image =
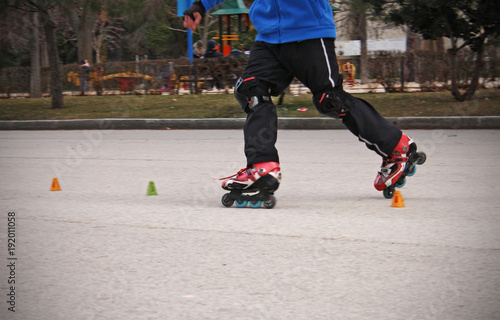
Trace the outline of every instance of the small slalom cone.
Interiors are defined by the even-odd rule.
[[[53,179],[50,191],[61,191],[61,189],[57,178],[53,178]]]
[[[404,201],[400,191],[399,190],[394,192],[392,203],[391,207],[405,207]]]
[[[146,195],[150,196],[154,195],[158,195],[153,181],[150,181],[148,187]]]

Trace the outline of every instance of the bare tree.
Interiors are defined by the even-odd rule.
[[[49,55],[49,59],[51,79],[50,84],[50,91],[52,99],[52,109],[58,109],[64,106],[63,98],[61,72],[59,53],[56,36],[56,25],[54,21],[53,12],[57,3],[40,0],[10,0],[0,6],[0,10],[18,10],[26,12],[37,12],[39,15],[41,27],[44,32]]]
[[[433,40],[445,37],[449,39],[452,47],[447,50],[449,71],[451,85],[450,90],[454,98],[458,101],[466,101],[471,99],[479,85],[479,78],[485,64],[484,60],[486,40],[490,38],[498,38],[500,34],[500,18],[498,14],[500,10],[500,3],[496,1],[484,0],[466,1],[444,0],[439,1],[411,0],[399,0],[397,6],[390,0],[365,0],[371,2],[379,14],[385,15],[387,20],[398,25],[409,25],[414,32],[421,34],[424,39]],[[465,91],[461,92],[458,78],[459,72],[459,63],[458,54],[469,49],[475,56],[475,60],[472,64],[473,70],[469,83]]]
[[[30,73],[30,98],[41,98],[41,79],[40,56],[40,47],[39,24],[39,12],[31,12],[32,32],[30,62],[31,60]]]
[[[44,2],[38,9],[43,22],[43,28],[44,26],[46,40],[49,53],[49,62],[51,73],[50,89],[52,100],[52,109],[58,109],[63,108],[64,104],[63,99],[63,93],[61,71],[59,53],[56,36],[56,26],[51,17],[51,11],[53,11],[53,7],[49,6],[44,6]]]
[[[215,10],[213,9],[207,12],[202,22],[193,34],[197,34],[204,44],[202,49],[206,50],[206,45],[210,37],[218,32],[210,29],[214,24],[218,23],[218,18],[209,14]],[[167,4],[166,9],[167,14],[171,17],[177,17],[177,9],[175,6]],[[176,29],[169,26],[169,29],[182,32],[187,32],[187,29]],[[193,45],[192,43],[187,45]]]
[[[109,17],[104,10],[95,22],[92,35],[92,46],[96,54],[96,58],[95,62],[100,64],[102,57],[102,51],[104,44],[108,47],[112,47],[117,48],[119,45],[119,41],[122,37],[125,30],[123,27],[123,17]]]
[[[351,0],[346,2],[347,7],[349,11],[348,18],[348,25],[350,38],[354,40],[360,40],[361,49],[360,56],[360,73],[361,83],[367,83],[369,78],[368,59],[368,55],[367,42],[368,38],[367,31],[367,26],[368,4],[365,0]]]
[[[41,97],[41,82],[40,59],[40,39],[39,14],[36,12],[29,12],[21,10],[10,10],[0,24],[0,41],[3,46],[10,47],[17,50],[22,50],[28,47],[30,54],[30,97],[35,98]]]
[[[407,80],[409,82],[414,82],[416,79],[416,68],[415,64],[416,56],[416,51],[418,47],[418,34],[412,31],[411,28],[407,27],[406,32],[407,37],[406,38],[406,65],[408,69]]]
[[[63,12],[68,19],[76,35],[78,55],[78,60],[89,60],[92,64],[94,61],[92,47],[92,36],[96,19],[98,18],[101,11],[101,0],[80,0],[78,1],[67,1],[61,8]]]

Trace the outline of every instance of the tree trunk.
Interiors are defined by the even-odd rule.
[[[406,66],[408,69],[407,81],[410,82],[414,82],[416,78],[415,57],[416,45],[417,39],[417,35],[416,33],[411,31],[409,27],[407,29],[406,47],[407,45],[406,54]]]
[[[101,63],[101,55],[102,37],[98,36],[97,38],[96,36],[95,51],[95,64],[97,64]]]
[[[41,81],[40,58],[40,49],[39,26],[39,15],[36,11],[31,13],[32,27],[32,33],[30,61],[31,62],[30,77],[30,98],[41,98]]]
[[[90,8],[83,8],[80,18],[75,11],[71,12],[68,17],[76,34],[77,39],[78,53],[78,61],[84,60],[88,60],[91,65],[94,61],[92,53],[92,33],[94,29],[94,25],[96,16],[91,10]]]
[[[41,67],[48,67],[49,65],[49,60],[48,56],[49,56],[48,52],[47,43],[43,29],[43,28],[39,30],[41,30],[40,39],[40,61]]]
[[[209,25],[210,27],[209,20],[209,14],[205,15],[203,23],[203,28],[200,28],[198,29],[201,35],[201,39],[203,42],[203,52],[199,54],[201,54],[201,57],[206,51],[208,39]],[[220,15],[219,19],[222,19]],[[193,44],[189,44],[187,45],[191,45]],[[219,36],[222,37],[222,35]]]
[[[484,41],[483,39],[483,43],[480,44],[479,50],[477,53],[476,58],[473,75],[469,86],[464,94],[463,100],[471,100],[471,99],[478,87],[480,74],[484,66]]]
[[[480,74],[483,68],[484,64],[484,42],[485,37],[483,37],[478,51],[476,54],[476,58],[475,62],[473,75],[468,88],[467,89],[464,94],[461,94],[457,83],[457,56],[458,50],[456,44],[456,42],[452,41],[452,48],[448,50],[448,55],[450,64],[451,92],[454,97],[457,101],[463,101],[470,100],[474,94],[478,86]]]
[[[360,67],[360,75],[361,83],[364,84],[368,83],[369,75],[368,62],[367,37],[368,39],[367,32],[367,22],[366,11],[364,11],[359,13],[359,37],[361,46]]]
[[[493,45],[489,45],[488,48],[488,55],[490,62],[490,68],[491,72],[490,81],[494,82],[495,80],[496,82],[497,73],[496,75],[497,65],[497,46]]]
[[[449,67],[451,86],[450,90],[452,94],[457,101],[463,101],[462,96],[458,88],[457,79],[457,56],[458,50],[456,45],[456,41],[452,41],[452,48],[448,49],[448,53]]]
[[[84,12],[84,13],[81,19],[79,28],[77,33],[78,49],[78,60],[88,60],[92,64],[94,61],[92,53],[92,37],[93,27],[95,20],[94,15],[90,12]]]
[[[63,98],[62,85],[61,72],[58,49],[56,37],[56,28],[54,22],[50,20],[48,13],[45,13],[46,16],[43,17],[45,34],[48,49],[51,79],[50,84],[50,91],[52,99],[52,109],[60,109],[64,107]]]

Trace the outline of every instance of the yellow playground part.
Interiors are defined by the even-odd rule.
[[[158,82],[155,78],[150,76],[132,72],[126,72],[110,74],[105,76],[99,77],[100,79],[95,78],[97,73],[93,72],[90,81],[101,81],[115,78],[118,83],[119,88],[123,91],[131,91],[134,87],[137,80],[142,78],[151,81],[154,85],[159,86]],[[74,72],[69,72],[67,76],[67,81],[74,84],[79,87],[80,81],[78,73]]]

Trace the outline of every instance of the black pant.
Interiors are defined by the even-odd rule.
[[[252,48],[248,62],[243,75],[243,79],[254,77],[265,86],[271,95],[276,96],[286,89],[295,77],[311,90],[313,95],[327,91],[332,88],[342,86],[342,77],[339,73],[339,69],[335,52],[334,38],[316,39],[280,44],[270,44],[257,41]],[[361,99],[354,98],[354,105],[343,119],[343,122],[350,131],[366,144],[368,148],[383,156],[391,154],[401,138],[401,131],[392,123],[385,119],[368,103]],[[278,152],[275,147],[277,136],[277,114],[275,105],[271,102],[262,102],[248,112],[246,123],[244,127],[245,151],[248,166],[260,162],[272,161],[279,162]]]

